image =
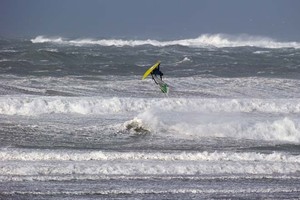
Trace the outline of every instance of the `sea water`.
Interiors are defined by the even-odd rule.
[[[99,199],[103,198],[124,199],[263,199],[295,199],[300,197],[300,42],[279,42],[269,38],[255,37],[232,37],[221,35],[203,35],[195,39],[169,40],[71,39],[39,36],[31,39],[0,39],[0,199]],[[161,70],[164,74],[163,80],[171,87],[168,95],[163,94],[151,78],[141,80],[143,74],[156,60],[161,60]]]

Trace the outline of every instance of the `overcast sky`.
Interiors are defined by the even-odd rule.
[[[0,0],[0,36],[9,37],[33,37],[38,35],[70,37],[81,37],[140,38],[163,39],[174,38],[178,39],[187,38],[193,38],[203,34],[214,34],[218,33],[231,34],[245,34],[271,37],[276,39],[285,40],[300,40],[300,0]]]

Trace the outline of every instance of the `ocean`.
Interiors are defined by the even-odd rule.
[[[284,42],[265,37],[215,34],[203,35],[193,39],[167,40],[112,39],[102,38],[92,39],[37,36],[29,39],[0,39],[0,199],[297,199],[300,195],[300,42]],[[159,69],[164,73],[163,79],[170,87],[169,94],[163,94],[150,77],[141,81],[143,73],[158,60],[162,61]]]

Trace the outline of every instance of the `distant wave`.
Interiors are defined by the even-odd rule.
[[[102,39],[98,40],[94,39],[78,39],[72,40],[59,37],[54,38],[52,37],[38,36],[30,41],[33,43],[54,43],[66,45],[82,46],[87,45],[113,46],[120,47],[127,46],[136,47],[134,46],[150,45],[159,47],[172,46],[177,45],[191,47],[215,47],[219,48],[226,47],[240,47],[245,46],[267,48],[300,48],[300,42],[283,42],[277,41],[271,38],[266,37],[254,36],[242,35],[238,36],[234,36],[222,34],[204,34],[196,38],[190,39],[186,39],[167,41],[161,41],[149,39],[145,40],[133,40],[111,39]]]

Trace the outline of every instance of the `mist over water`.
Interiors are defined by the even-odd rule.
[[[160,199],[207,198],[217,199],[232,198],[298,198],[300,193],[300,125],[300,43],[279,41],[270,38],[253,36],[216,35],[202,35],[197,38],[166,41],[153,40],[95,39],[70,39],[58,37],[38,36],[29,40],[0,40],[0,183],[1,198],[55,199],[140,198]],[[141,81],[142,74],[159,59],[165,82],[171,87],[168,95],[162,94],[151,78]]]

